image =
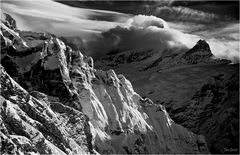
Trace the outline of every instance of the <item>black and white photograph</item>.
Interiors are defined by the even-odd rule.
[[[149,154],[153,155],[176,154],[239,154],[239,79],[240,43],[239,0],[97,0],[0,0],[1,21],[0,82],[0,155],[86,155]]]

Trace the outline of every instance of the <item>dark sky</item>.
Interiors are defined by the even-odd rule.
[[[195,1],[197,2],[189,1],[177,1],[172,4],[172,6],[183,6],[188,7],[193,9],[202,11],[206,12],[213,13],[220,15],[225,15],[230,16],[236,19],[239,19],[239,2],[238,0],[236,1]]]
[[[146,14],[149,12],[145,9],[146,7],[147,6],[154,7],[166,5],[169,5],[169,2],[163,1],[61,1],[56,0],[58,1],[58,2],[69,5],[75,7],[88,8],[104,10],[118,11],[118,12],[135,14]],[[171,2],[171,6],[182,6],[190,8],[201,11],[218,14],[219,15],[224,15],[229,16],[235,19],[239,20],[239,2],[238,0],[232,1],[221,1],[217,0],[219,1],[176,1],[172,3]]]

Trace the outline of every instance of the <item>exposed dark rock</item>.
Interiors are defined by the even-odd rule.
[[[204,85],[202,87],[200,91],[197,91],[191,100],[175,110],[171,104],[166,104],[168,111],[170,115],[177,123],[181,124],[196,133],[205,135],[207,138],[207,140],[211,153],[239,153],[239,106],[239,88],[238,73],[237,73],[226,79],[223,74],[221,74],[214,76]],[[235,150],[234,152],[227,152],[223,149],[229,150],[231,148]]]
[[[16,21],[9,15],[5,13],[3,13],[3,17],[1,17],[1,22],[2,22],[11,29],[16,29],[17,25],[16,27]]]

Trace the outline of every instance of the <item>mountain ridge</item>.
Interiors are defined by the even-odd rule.
[[[112,70],[104,71],[95,69],[92,57],[85,56],[79,51],[74,51],[54,35],[48,34],[21,31],[4,26],[4,22],[2,22],[1,31],[1,50],[1,66],[1,95],[3,99],[1,110],[1,124],[4,130],[1,130],[1,136],[4,140],[1,149],[3,153],[12,153],[61,154],[122,153],[209,153],[204,136],[198,135],[177,124],[171,119],[163,106],[154,104],[150,99],[143,98],[135,92],[130,82],[122,75],[118,75]],[[12,49],[9,55],[9,48]]]

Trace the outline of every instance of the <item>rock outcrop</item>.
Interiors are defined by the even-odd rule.
[[[171,119],[163,106],[154,104],[150,99],[143,98],[135,92],[130,82],[122,75],[118,75],[112,70],[104,71],[95,69],[92,58],[84,56],[80,51],[74,51],[65,45],[61,40],[54,36],[49,34],[37,33],[20,31],[7,26],[2,21],[1,30],[2,45],[1,56],[1,102],[1,137],[2,141],[1,150],[3,154],[14,153],[65,154],[110,153],[208,153],[208,149],[204,137],[196,134],[177,124]]]
[[[3,13],[3,15],[1,11],[1,17],[3,20],[1,20],[5,25],[6,26],[11,29],[16,29],[17,28],[16,25],[16,21],[9,15],[5,13]]]

